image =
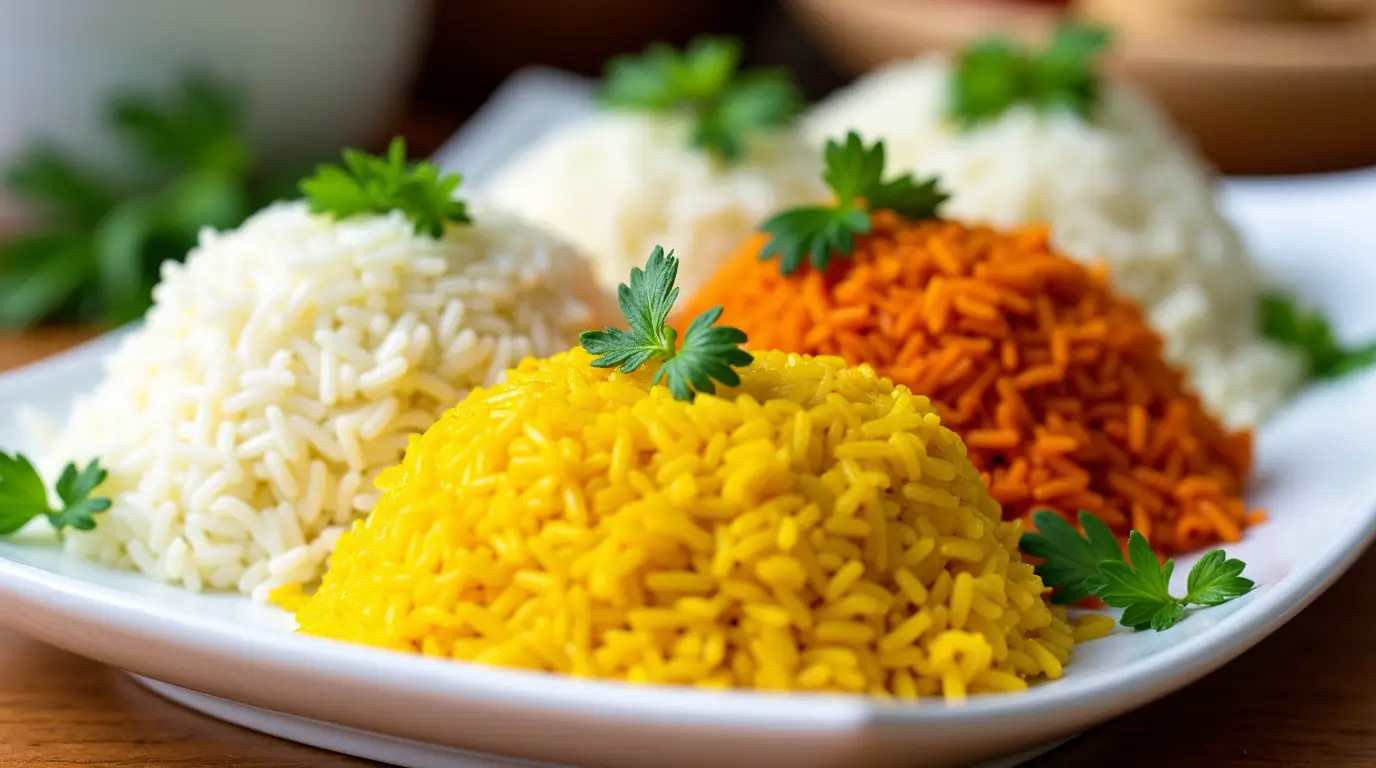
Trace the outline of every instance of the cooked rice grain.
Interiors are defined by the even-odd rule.
[[[789,130],[749,137],[743,161],[729,166],[691,144],[691,124],[679,117],[615,112],[600,114],[548,136],[503,170],[490,189],[494,200],[563,237],[590,255],[604,287],[613,293],[632,267],[642,266],[646,255],[658,244],[672,244],[681,260],[677,284],[689,295],[758,224],[781,207],[827,200],[828,194],[821,183],[820,144],[806,143]]]
[[[884,139],[891,171],[937,174],[953,196],[945,211],[956,218],[1001,226],[1048,225],[1060,250],[1082,262],[1108,261],[1115,286],[1140,304],[1162,337],[1167,358],[1188,368],[1200,396],[1233,427],[1255,426],[1281,406],[1302,381],[1302,358],[1259,337],[1255,311],[1261,279],[1244,243],[1215,203],[1212,173],[1189,145],[1151,103],[1129,87],[1106,83],[1101,107],[1088,122],[1068,113],[1018,105],[990,123],[965,132],[946,118],[950,71],[943,57],[933,56],[883,67],[814,107],[803,121],[803,133],[817,144],[856,129],[869,140]]]
[[[381,498],[371,516],[342,536],[321,587],[296,614],[305,633],[434,656],[590,677],[711,687],[867,692],[904,698],[1022,690],[1033,677],[1057,677],[1075,640],[1062,608],[1047,606],[1041,581],[1018,555],[1019,523],[1005,523],[956,436],[941,425],[926,399],[840,360],[763,352],[742,373],[742,387],[680,403],[644,369],[630,375],[589,366],[590,356],[578,348],[544,361],[527,360],[499,386],[474,392],[411,445],[403,463],[380,476]]]
[[[399,214],[335,222],[307,213],[303,204],[282,204],[258,214],[233,233],[205,232],[184,266],[168,263],[144,325],[126,338],[108,359],[106,375],[93,394],[77,402],[65,429],[47,453],[51,464],[98,455],[111,474],[102,490],[115,500],[94,531],[68,536],[69,550],[196,590],[209,587],[253,593],[260,600],[278,586],[316,581],[339,532],[375,505],[374,477],[403,456],[408,436],[421,431],[473,386],[491,382],[520,358],[563,350],[606,309],[587,265],[573,250],[503,213],[478,204],[474,226],[452,227],[443,241],[414,235],[411,222]]]
[[[858,238],[854,254],[821,273],[808,266],[789,276],[780,275],[777,262],[758,260],[765,236],[753,237],[677,318],[678,327],[708,307],[724,306],[723,322],[743,330],[755,346],[845,357],[932,397],[947,424],[964,438],[971,461],[988,479],[990,491],[1009,519],[1026,517],[1047,508],[1073,519],[1080,508],[1095,513],[1124,538],[1132,528],[1147,536],[1158,553],[1189,551],[1218,541],[1235,542],[1255,519],[1241,495],[1252,468],[1253,435],[1225,429],[1190,390],[1180,369],[1163,360],[1160,338],[1145,322],[1137,306],[1115,293],[1105,272],[1065,258],[1051,247],[1045,227],[1008,232],[949,221],[907,222],[889,212],[879,212],[870,233]]]

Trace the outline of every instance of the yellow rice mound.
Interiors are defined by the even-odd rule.
[[[403,462],[379,477],[380,500],[372,514],[341,537],[320,590],[300,604],[297,620],[305,633],[388,648],[497,665],[627,681],[743,688],[860,692],[907,697],[1022,690],[1033,677],[1058,677],[1075,641],[1063,609],[1047,605],[1042,581],[1018,555],[1019,523],[1004,523],[957,436],[942,426],[928,399],[841,360],[765,351],[743,370],[741,387],[680,403],[645,370],[630,375],[591,367],[586,352],[576,349],[546,360],[525,360],[501,385],[475,391],[411,444]]]

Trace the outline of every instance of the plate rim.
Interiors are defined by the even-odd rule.
[[[306,636],[236,628],[228,622],[207,622],[151,600],[0,556],[0,594],[54,614],[115,627],[132,636],[154,635],[170,645],[240,662],[250,658],[275,668],[319,666],[322,655],[335,662],[331,677],[349,685],[425,694],[443,699],[497,701],[524,711],[562,714],[574,710],[605,723],[619,721],[749,731],[816,731],[847,732],[895,727],[936,727],[1030,720],[1060,723],[1064,732],[1104,721],[1177,690],[1228,663],[1292,619],[1341,577],[1376,539],[1376,504],[1354,512],[1330,545],[1315,553],[1265,593],[1250,596],[1214,627],[1119,670],[1039,684],[1024,693],[975,697],[958,708],[932,697],[915,705],[878,701],[862,696],[766,693],[750,691],[708,692],[664,686],[636,686],[432,659]],[[0,396],[91,363],[90,357],[115,348],[128,326],[0,376]],[[1320,186],[1308,194],[1347,195],[1353,184],[1376,180],[1376,168],[1287,179]],[[1224,186],[1249,194],[1273,193],[1272,179],[1235,177],[1220,180]],[[524,70],[525,83],[570,84],[557,70]],[[462,164],[462,131],[440,151],[446,165]],[[500,88],[489,107],[523,81],[519,72]],[[1363,482],[1364,498],[1376,499],[1376,482]]]
[[[1211,628],[1122,668],[1037,684],[1024,693],[978,696],[957,707],[931,697],[913,705],[838,694],[797,694],[748,691],[708,692],[669,686],[643,686],[457,663],[292,633],[272,633],[204,619],[143,596],[0,556],[0,595],[131,632],[154,635],[178,647],[213,651],[224,658],[256,658],[277,665],[310,665],[325,657],[334,661],[334,672],[354,685],[421,690],[438,697],[480,697],[546,713],[595,706],[601,719],[629,718],[643,722],[777,729],[850,729],[907,724],[938,725],[1041,716],[1059,719],[1096,702],[1101,721],[1178,689],[1232,660],[1295,616],[1337,580],[1376,539],[1375,504],[1345,519],[1327,547],[1307,558],[1266,592],[1243,597],[1238,608]],[[94,364],[122,332],[97,338],[57,356],[0,376],[0,393],[34,387],[75,367]],[[1353,495],[1376,500],[1376,478],[1362,480]]]

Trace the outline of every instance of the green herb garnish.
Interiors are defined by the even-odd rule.
[[[885,148],[882,140],[867,148],[858,133],[850,132],[842,144],[830,139],[826,144],[824,180],[835,196],[837,202],[831,206],[802,206],[783,211],[765,222],[759,230],[772,235],[758,256],[762,261],[779,255],[781,272],[786,275],[794,273],[807,257],[816,269],[827,269],[833,255],[847,257],[853,254],[856,236],[871,231],[871,211],[890,210],[909,219],[936,218],[940,207],[950,196],[939,188],[935,176],[919,182],[909,173],[884,182]]]
[[[1033,521],[1039,533],[1025,533],[1019,545],[1023,552],[1043,559],[1043,563],[1037,566],[1037,572],[1047,587],[1057,590],[1052,597],[1052,602],[1058,604],[1072,604],[1093,595],[1088,583],[1098,576],[1100,563],[1122,558],[1122,553],[1118,541],[1110,528],[1099,518],[1083,510],[1079,512],[1078,520],[1085,535],[1081,536],[1068,521],[1054,513],[1044,510],[1033,513]]]
[[[1129,536],[1126,561],[1111,530],[1099,519],[1082,509],[1078,517],[1084,536],[1057,514],[1043,509],[1032,514],[1037,533],[1024,533],[1019,547],[1024,553],[1044,559],[1035,569],[1047,587],[1057,590],[1051,601],[1060,604],[1073,603],[1092,595],[1109,606],[1125,609],[1119,623],[1137,630],[1152,629],[1162,632],[1178,623],[1187,605],[1214,606],[1241,596],[1253,590],[1254,582],[1241,576],[1245,565],[1241,560],[1227,558],[1223,550],[1212,551],[1198,561],[1188,575],[1186,597],[1174,598],[1169,591],[1169,582],[1174,566],[1173,559],[1161,564],[1144,536],[1134,530]]]
[[[1271,293],[1260,298],[1258,309],[1260,330],[1263,336],[1292,349],[1304,356],[1310,378],[1333,379],[1376,363],[1376,341],[1352,349],[1344,348],[1337,340],[1329,323],[1321,314],[1304,308],[1290,298]]]
[[[1083,118],[1089,117],[1099,102],[1100,82],[1095,59],[1108,45],[1111,36],[1106,28],[1064,22],[1057,29],[1048,46],[1042,51],[1028,50],[1001,36],[993,36],[971,43],[958,55],[951,78],[949,108],[951,116],[966,129],[997,117],[1016,104],[1027,103],[1040,110],[1065,109]]]
[[[109,509],[112,502],[107,498],[92,498],[91,493],[107,478],[107,473],[94,459],[82,470],[72,463],[67,465],[55,485],[55,492],[63,504],[56,509],[50,505],[48,492],[38,472],[27,458],[17,453],[11,456],[0,451],[0,535],[9,535],[25,527],[33,518],[44,515],[56,530],[71,528],[78,530],[91,530],[97,525],[93,515]]]
[[[407,163],[404,138],[396,137],[391,143],[385,158],[356,150],[344,150],[343,157],[344,165],[321,165],[314,176],[301,181],[300,188],[313,213],[330,215],[338,219],[367,214],[381,214],[400,209],[413,223],[417,234],[441,238],[447,223],[471,223],[465,203],[453,197],[463,178],[457,174],[442,174],[438,166],[428,162]]]
[[[580,336],[580,343],[588,353],[597,356],[590,364],[601,368],[619,367],[624,373],[632,373],[653,358],[662,361],[653,379],[655,385],[664,379],[677,400],[692,400],[697,392],[715,393],[714,380],[731,387],[740,385],[740,377],[733,368],[748,365],[753,361],[753,356],[739,347],[748,339],[745,333],[733,327],[713,325],[722,315],[722,307],[715,307],[700,314],[690,323],[684,335],[682,347],[677,347],[677,333],[666,322],[680,290],[674,286],[679,263],[671,252],[666,255],[661,246],[655,246],[644,269],[632,268],[629,284],[618,285],[618,300],[630,331],[608,327],[601,331],[585,331]]]
[[[747,135],[787,125],[802,110],[803,98],[786,71],[774,68],[740,72],[741,44],[732,38],[698,37],[682,53],[664,44],[653,44],[640,55],[614,57],[606,66],[601,93],[602,102],[610,107],[660,113],[684,111],[694,118],[692,145],[713,153],[726,162],[734,162],[743,155]]]
[[[39,147],[24,155],[5,175],[9,193],[33,206],[43,222],[41,229],[0,244],[0,326],[22,328],[44,321],[117,325],[140,317],[151,304],[151,292],[163,261],[183,259],[203,227],[231,228],[273,195],[250,178],[250,156],[239,102],[229,91],[203,77],[185,79],[175,97],[161,101],[142,94],[123,95],[112,102],[107,115],[112,129],[133,151],[127,167],[139,170],[123,178],[108,178],[96,169],[84,167],[54,147]]]

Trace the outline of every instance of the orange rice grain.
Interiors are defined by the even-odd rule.
[[[971,458],[1010,519],[1027,518],[1038,508],[1069,515],[1082,508],[1102,517],[1122,537],[1135,527],[1164,555],[1236,540],[1265,514],[1249,509],[1240,497],[1252,464],[1252,434],[1227,431],[1186,386],[1182,371],[1163,360],[1160,338],[1147,324],[1137,307],[1111,290],[1106,270],[1077,263],[1055,252],[1043,227],[1006,232],[948,221],[909,222],[887,212],[873,214],[873,231],[858,239],[855,253],[820,271],[805,265],[791,277],[779,274],[777,261],[757,258],[766,236],[753,237],[683,310],[679,323],[713,306],[724,306],[723,322],[746,331],[752,347],[846,357],[931,398],[948,424],[964,437]]]

